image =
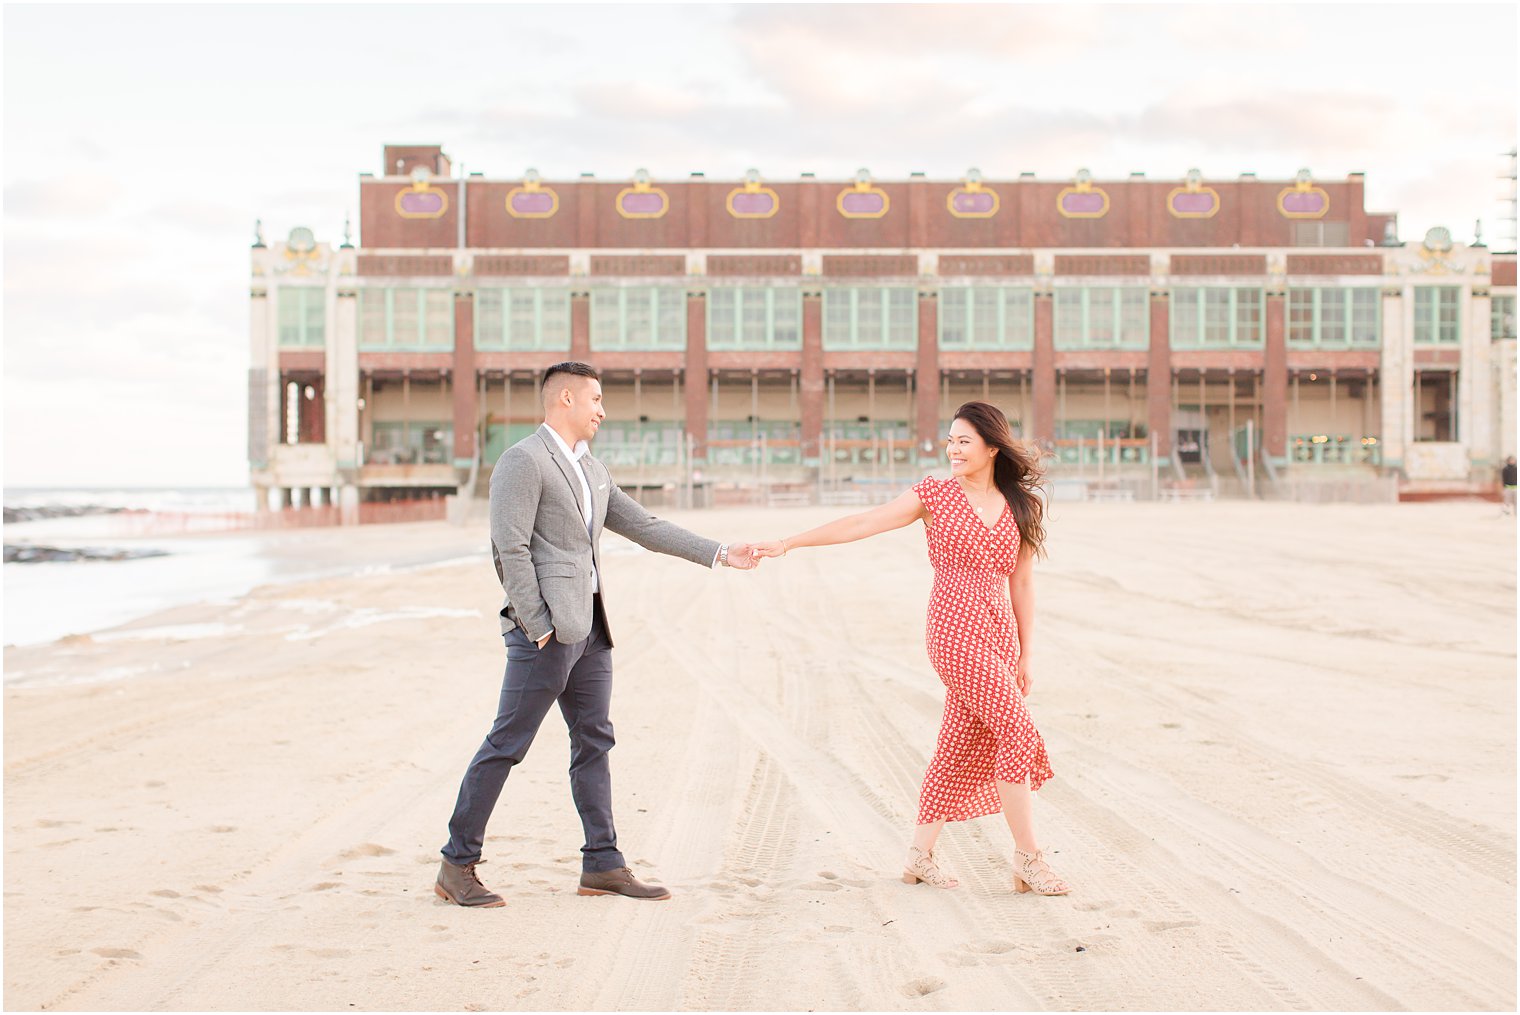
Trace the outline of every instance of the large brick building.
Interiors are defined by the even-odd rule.
[[[252,252],[249,456],[254,484],[284,504],[373,500],[477,485],[502,450],[538,422],[537,379],[553,361],[589,360],[603,372],[609,419],[596,445],[628,488],[689,492],[701,503],[729,488],[790,486],[799,491],[899,484],[938,459],[947,417],[962,400],[983,396],[1003,407],[1020,434],[1051,449],[1056,480],[1151,490],[1187,487],[1281,495],[1333,480],[1337,489],[1463,490],[1492,486],[1495,465],[1514,450],[1516,256],[1453,242],[1444,229],[1401,244],[1393,214],[1365,211],[1361,174],[1334,181],[1200,178],[1044,181],[1033,179],[892,180],[742,179],[623,180],[456,177],[439,146],[386,146],[382,175],[360,175],[360,244],[319,242],[306,228]]]

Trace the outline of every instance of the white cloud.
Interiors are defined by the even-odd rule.
[[[24,179],[6,185],[4,194],[6,216],[29,218],[88,220],[96,219],[117,209],[123,188],[116,179],[104,174],[75,173],[57,177],[37,179]]]

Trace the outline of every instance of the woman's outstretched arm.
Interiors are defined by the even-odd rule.
[[[855,541],[902,527],[929,516],[917,494],[911,489],[886,504],[845,516],[810,530],[775,541],[755,544],[754,553],[759,556],[770,557],[782,556],[789,551],[803,547],[831,545]]]

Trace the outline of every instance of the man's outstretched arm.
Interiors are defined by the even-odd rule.
[[[655,517],[614,483],[609,483],[610,490],[605,527],[652,551],[683,558],[707,567],[716,567],[720,562],[720,552],[725,544],[698,535],[670,522]],[[748,543],[727,544],[726,564],[741,569],[753,568],[758,562]]]

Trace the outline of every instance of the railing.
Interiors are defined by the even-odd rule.
[[[365,485],[414,486],[452,486],[457,482],[453,465],[448,463],[402,464],[371,464],[362,465],[359,470],[360,481]]]
[[[891,463],[906,465],[909,461],[912,447],[912,442],[905,439],[880,438],[875,440],[856,438],[831,440],[826,436],[823,443],[826,452],[831,454],[835,464],[873,465],[885,465]]]
[[[389,524],[444,520],[447,516],[447,503],[443,496],[424,500],[360,503],[359,508],[359,524]]]
[[[681,450],[679,445],[652,441],[641,443],[615,443],[598,439],[595,449],[596,457],[609,465],[615,466],[634,467],[642,465],[661,466],[675,466],[681,463]]]
[[[1376,437],[1364,436],[1319,434],[1315,435],[1299,435],[1290,437],[1289,458],[1295,464],[1333,464],[1378,466],[1382,464],[1381,445]]]
[[[800,440],[761,438],[748,439],[707,440],[707,462],[712,465],[751,466],[763,463],[770,465],[800,465],[802,460]]]
[[[1053,441],[1057,461],[1064,465],[1095,465],[1102,463],[1108,465],[1142,465],[1150,462],[1151,444],[1149,438],[1096,438],[1061,438]]]

